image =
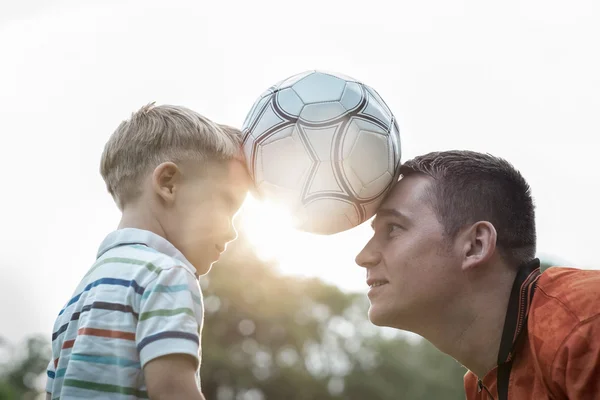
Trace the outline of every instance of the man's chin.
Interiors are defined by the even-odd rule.
[[[368,313],[368,317],[371,323],[377,326],[385,327],[390,325],[391,322],[389,317],[385,313],[381,312],[378,310],[371,307]]]

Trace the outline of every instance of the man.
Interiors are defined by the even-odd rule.
[[[366,269],[371,305],[368,318],[375,324],[414,332],[422,336],[469,369],[464,379],[467,399],[600,399],[600,271],[554,267],[540,274],[540,262],[535,258],[536,246],[534,207],[529,186],[519,172],[504,160],[488,155],[467,151],[433,152],[409,161],[401,167],[402,177],[381,205],[373,223],[374,235],[355,260]]]

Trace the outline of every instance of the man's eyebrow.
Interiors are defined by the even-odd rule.
[[[408,221],[409,219],[406,214],[403,213],[398,210],[394,209],[385,208],[383,209],[379,209],[376,214],[376,217],[372,220],[371,225],[373,229],[377,219],[384,217],[392,217]]]

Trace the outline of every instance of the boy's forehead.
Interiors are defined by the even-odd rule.
[[[219,177],[215,177],[214,183],[222,190],[229,193],[230,196],[237,197],[245,197],[248,192],[253,190],[254,188],[253,182],[244,164],[236,160],[232,160],[227,163],[225,170]]]
[[[249,188],[252,184],[252,180],[249,174],[245,165],[240,160],[234,159],[229,163],[228,174],[228,179],[232,185],[239,185],[243,187]]]

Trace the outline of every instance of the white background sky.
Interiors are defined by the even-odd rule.
[[[239,126],[256,97],[274,82],[307,69],[327,69],[353,76],[377,89],[398,118],[402,136],[403,160],[432,150],[465,149],[489,152],[506,158],[522,171],[531,184],[537,205],[539,252],[587,269],[600,265],[597,234],[600,175],[597,168],[600,100],[600,3],[596,0],[536,0],[491,2],[478,0],[364,1],[196,1],[17,1],[0,0],[0,218],[0,334],[14,340],[33,332],[50,333],[55,316],[91,263],[101,239],[116,226],[119,216],[97,170],[103,145],[120,121],[148,101],[186,105],[220,122]],[[364,274],[352,261],[370,235],[370,228],[362,226],[338,236],[318,237],[286,231],[256,237],[260,249],[277,235],[280,244],[273,254],[286,272],[321,277],[346,289],[365,291]]]

